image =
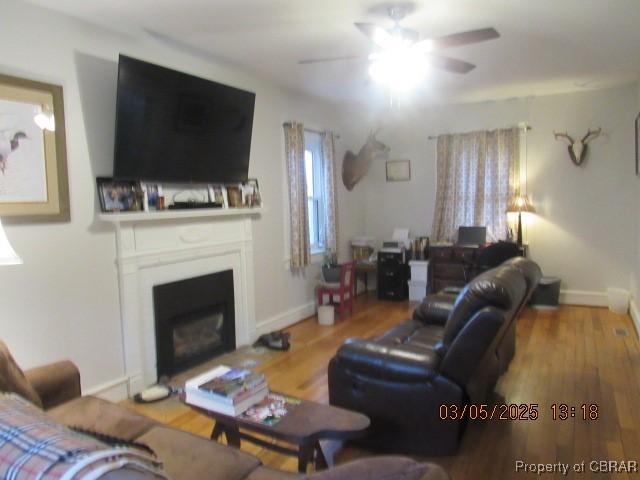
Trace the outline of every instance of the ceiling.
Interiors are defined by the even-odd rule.
[[[447,50],[445,54],[476,64],[477,68],[466,76],[432,70],[424,84],[413,94],[418,101],[428,103],[468,102],[548,94],[605,87],[632,82],[640,78],[640,0],[415,0],[413,12],[401,23],[428,37],[493,26],[501,33],[501,39]],[[30,0],[36,4],[131,34],[155,34],[176,44],[195,48],[275,83],[313,95],[338,101],[354,100],[367,102],[385,97],[385,91],[368,80],[367,60],[298,65],[300,59],[371,53],[371,43],[352,25],[357,21],[392,26],[380,1],[365,0]]]

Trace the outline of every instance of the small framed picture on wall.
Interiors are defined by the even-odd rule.
[[[406,159],[407,160],[391,160],[386,162],[386,182],[405,181],[409,181],[411,178],[410,160]]]

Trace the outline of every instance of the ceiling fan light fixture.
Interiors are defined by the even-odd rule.
[[[396,91],[406,91],[420,84],[426,78],[430,64],[421,52],[417,52],[410,48],[402,48],[373,54],[369,57],[371,61],[369,68],[369,74],[376,83],[383,84]]]

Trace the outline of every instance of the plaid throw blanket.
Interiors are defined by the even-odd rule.
[[[149,474],[149,478],[167,478],[159,473],[160,464],[148,455],[131,448],[113,448],[85,435],[79,434],[51,420],[42,412],[15,394],[2,394],[0,398],[0,478],[8,480],[87,480],[96,479],[107,473],[124,467]]]

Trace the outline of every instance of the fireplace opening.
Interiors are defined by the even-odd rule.
[[[225,271],[154,286],[153,293],[156,335],[157,369],[158,378],[164,375],[173,375],[190,367],[221,354],[235,349],[235,327],[233,281],[233,270]]]

